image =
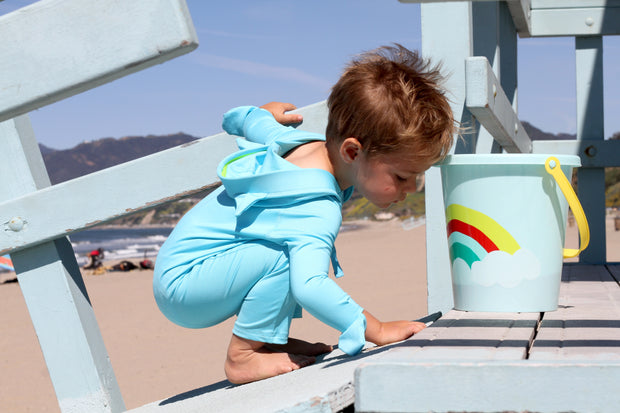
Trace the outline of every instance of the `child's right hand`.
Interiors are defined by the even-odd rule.
[[[366,340],[380,346],[404,340],[421,331],[427,326],[423,323],[414,321],[400,320],[402,321],[381,322],[365,310],[363,311],[367,321],[366,336]]]
[[[296,109],[296,106],[290,103],[278,102],[271,102],[259,107],[268,111],[272,114],[276,121],[280,123],[285,125],[292,124],[301,123],[303,119],[302,115],[298,114],[290,114],[284,113]]]

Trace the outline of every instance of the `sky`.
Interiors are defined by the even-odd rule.
[[[31,112],[29,116],[38,142],[55,149],[68,149],[82,142],[108,137],[119,138],[127,136],[162,135],[183,132],[200,138],[221,132],[222,114],[232,107],[243,105],[259,105],[272,101],[290,102],[300,107],[324,100],[350,58],[359,53],[387,44],[397,42],[411,49],[421,49],[420,5],[400,3],[396,0],[319,0],[309,1],[277,0],[232,0],[220,1],[186,0],[199,40],[199,47],[191,53]],[[576,133],[574,38],[535,38],[518,40],[519,118],[551,133]],[[620,36],[607,36],[604,41],[605,112],[605,138],[620,130],[620,77],[616,74],[620,66]],[[30,0],[0,0],[0,16],[35,2]]]

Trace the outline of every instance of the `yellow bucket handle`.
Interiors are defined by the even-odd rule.
[[[560,162],[556,157],[550,156],[545,163],[545,169],[555,180],[567,200],[572,211],[578,226],[580,237],[580,249],[570,249],[564,248],[563,253],[563,258],[570,258],[575,257],[588,246],[590,238],[590,233],[588,223],[582,207],[570,183],[560,168]]]

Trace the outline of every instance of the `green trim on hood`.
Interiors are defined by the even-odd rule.
[[[266,148],[262,148],[262,149],[248,153],[242,154],[230,160],[224,165],[222,169],[221,174],[222,177],[226,177],[227,171],[227,167],[232,163],[243,158],[248,156],[253,155],[259,152],[264,152],[268,149]]]

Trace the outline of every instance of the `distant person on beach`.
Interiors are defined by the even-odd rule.
[[[302,122],[301,115],[285,113],[296,108],[292,104],[272,102],[260,107],[239,107],[224,114],[223,127],[229,134],[245,137],[238,140],[240,151],[225,158],[219,165],[217,171],[223,185],[204,199],[183,217],[159,251],[154,270],[154,295],[160,309],[173,323],[190,328],[205,328],[237,315],[224,367],[228,380],[233,383],[246,383],[285,373],[312,364],[316,356],[331,351],[333,346],[288,338],[291,319],[300,317],[302,309],[341,332],[338,347],[350,356],[359,353],[367,341],[382,345],[404,340],[426,327],[423,323],[408,321],[381,322],[352,300],[328,275],[331,262],[336,278],[343,275],[333,246],[342,221],[341,207],[355,189],[381,209],[404,199],[408,193],[416,192],[416,177],[445,156],[451,147],[456,126],[447,100],[439,84],[441,77],[437,68],[402,46],[394,45],[362,54],[351,63],[333,89],[328,100],[329,115],[326,136],[283,126]]]
[[[102,266],[103,265],[104,251],[102,248],[100,248],[91,251],[88,255],[89,263],[83,268],[86,269],[96,269]]]

